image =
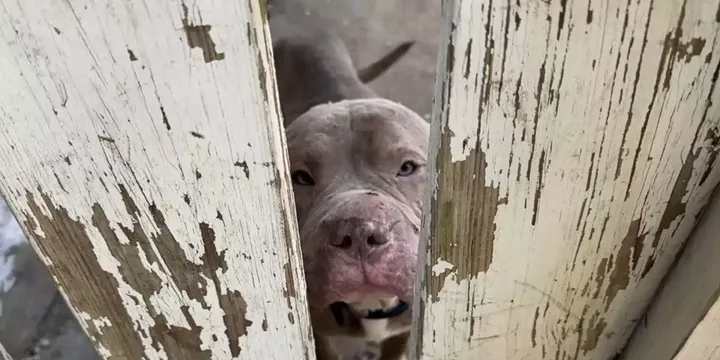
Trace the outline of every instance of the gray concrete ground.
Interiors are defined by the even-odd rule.
[[[402,103],[428,119],[431,112],[439,26],[440,2],[432,0],[273,0],[273,16],[280,16],[290,22],[301,24],[305,21],[322,24],[337,32],[346,42],[355,63],[360,67],[374,61],[400,42],[414,39],[416,43],[407,56],[389,71],[370,85],[379,95]],[[22,245],[16,249],[15,265],[16,281],[10,291],[2,296],[2,314],[0,318],[0,340],[16,360],[92,360],[99,359],[82,330],[70,312],[42,264],[28,245]]]

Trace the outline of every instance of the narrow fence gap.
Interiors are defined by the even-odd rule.
[[[70,2],[1,0],[0,13],[0,76],[4,82],[0,95],[0,190],[103,359],[314,359],[314,345],[309,320],[297,230],[267,25],[264,0],[195,2],[175,0],[117,2],[76,0]]]
[[[623,348],[696,221],[720,179],[717,157],[720,121],[720,88],[717,84],[720,67],[720,23],[717,17],[718,1],[656,1],[614,2],[550,0],[517,2],[448,0],[442,2],[443,23],[432,123],[430,161],[422,234],[428,245],[420,247],[414,316],[413,359],[611,359]]]

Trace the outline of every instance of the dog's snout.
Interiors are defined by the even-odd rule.
[[[336,221],[331,225],[335,230],[333,235],[328,238],[329,244],[339,249],[352,250],[366,250],[368,251],[381,246],[389,242],[390,238],[389,233],[381,225],[374,221],[361,219],[341,219]]]

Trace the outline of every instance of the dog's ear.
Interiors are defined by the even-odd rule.
[[[367,83],[375,79],[384,73],[409,51],[415,42],[413,41],[408,41],[400,44],[380,59],[364,68],[357,71],[358,77],[363,83]]]

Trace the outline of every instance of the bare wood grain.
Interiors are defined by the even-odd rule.
[[[436,86],[431,142],[430,165],[423,231],[428,243],[419,250],[421,262],[416,289],[414,355],[424,359],[609,359],[622,349],[720,179],[717,157],[720,137],[720,86],[716,86],[720,69],[720,21],[717,17],[720,1],[622,1],[558,0],[521,2],[515,1],[443,1],[444,25]]]
[[[314,355],[292,197],[265,14],[264,1],[102,1],[2,0],[0,4],[0,141],[0,189],[102,357],[109,359],[313,359]]]

